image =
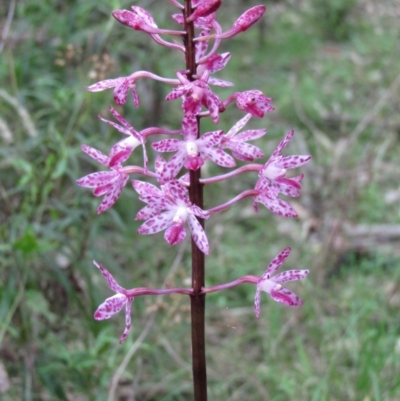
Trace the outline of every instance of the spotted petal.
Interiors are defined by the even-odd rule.
[[[252,161],[258,158],[262,158],[265,156],[263,151],[254,145],[242,142],[238,142],[235,140],[231,140],[223,146],[230,149],[231,148],[233,156],[240,160],[245,161]]]
[[[126,339],[131,327],[131,306],[133,299],[132,297],[131,299],[127,300],[126,304],[125,317],[125,328],[123,333],[119,341],[120,344],[122,344],[125,340]]]
[[[223,167],[230,168],[236,166],[236,163],[232,156],[228,155],[227,153],[220,149],[212,148],[206,148],[202,150],[202,153],[208,158],[218,165],[222,166]]]
[[[254,200],[263,204],[267,208],[275,214],[280,216],[293,218],[298,217],[297,213],[290,204],[280,199],[274,194],[271,192],[263,192],[256,196]]]
[[[263,279],[270,277],[281,267],[289,255],[290,255],[291,249],[289,246],[282,251],[271,261],[266,270],[262,278]]]
[[[105,155],[100,151],[87,145],[83,145],[85,144],[81,145],[81,149],[92,158],[100,163],[105,166],[107,166],[108,162],[108,157]]]
[[[106,280],[109,288],[113,291],[117,293],[122,293],[125,291],[116,281],[112,275],[101,263],[97,263],[96,261],[93,261],[94,265],[99,269]]]
[[[233,87],[235,84],[229,81],[213,77],[210,77],[208,80],[208,84],[220,87]]]
[[[191,231],[192,237],[194,241],[198,247],[204,254],[208,255],[209,253],[209,245],[207,237],[205,232],[203,228],[200,224],[196,217],[192,214],[189,214],[188,219],[189,226]]]
[[[149,219],[140,226],[138,230],[138,234],[148,235],[152,234],[157,233],[167,228],[173,224],[173,218],[176,212],[169,210],[165,212],[160,213],[153,217]]]
[[[102,320],[109,319],[113,315],[119,312],[123,307],[125,305],[128,298],[123,293],[118,293],[113,296],[108,298],[99,306],[94,315],[95,320]]]
[[[186,235],[186,230],[184,226],[184,224],[172,224],[166,231],[164,235],[164,237],[166,240],[170,245],[174,245],[179,243],[185,239]]]
[[[238,96],[236,100],[238,108],[252,114],[254,116],[261,118],[267,113],[273,111],[274,109],[271,105],[272,99],[264,96],[262,92],[258,90],[249,90],[243,92]]]
[[[302,306],[303,304],[302,300],[293,292],[289,290],[286,288],[282,287],[279,291],[271,290],[270,294],[271,298],[280,303],[284,304],[288,306]]]
[[[129,176],[128,175],[120,174],[119,178],[118,179],[114,184],[111,190],[105,194],[105,195],[97,210],[97,214],[99,214],[103,212],[112,206],[116,203],[121,193],[129,178]]]
[[[257,319],[259,318],[260,314],[260,296],[261,290],[259,286],[257,285],[256,291],[254,304],[255,312]]]
[[[82,177],[76,181],[77,184],[83,187],[90,188],[96,188],[100,186],[104,186],[109,184],[115,181],[117,174],[119,174],[114,171],[100,171],[102,172],[97,172],[89,174],[83,177]]]
[[[182,146],[182,141],[177,139],[175,139],[169,138],[171,139],[166,139],[155,142],[152,145],[153,149],[154,149],[159,152],[174,152],[179,150]]]
[[[109,79],[100,81],[85,88],[89,91],[93,92],[102,91],[107,89],[114,88],[121,83],[124,79],[125,78],[118,78],[114,79]]]
[[[273,277],[273,281],[277,283],[282,283],[290,281],[300,280],[305,278],[309,274],[309,270],[288,270],[290,271],[285,271],[278,274]]]

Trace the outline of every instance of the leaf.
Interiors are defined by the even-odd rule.
[[[38,242],[36,237],[33,232],[29,229],[24,233],[24,235],[18,239],[13,243],[13,247],[14,249],[22,251],[23,254],[27,255],[40,250],[39,242]]]

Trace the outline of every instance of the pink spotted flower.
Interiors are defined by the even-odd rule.
[[[280,154],[287,145],[295,133],[291,130],[279,144],[269,159],[259,172],[259,178],[255,185],[255,189],[259,194],[253,198],[253,206],[255,211],[258,211],[257,203],[261,203],[275,214],[285,217],[298,217],[297,213],[291,205],[277,196],[281,193],[290,197],[296,197],[300,195],[301,184],[300,183],[304,174],[290,178],[286,177],[287,170],[298,167],[308,162],[311,158],[311,156],[294,155],[290,156],[284,156]]]
[[[151,14],[146,10],[138,6],[132,6],[131,9],[133,11],[127,10],[116,10],[112,12],[113,17],[119,22],[124,25],[129,27],[135,30],[142,31],[149,34],[154,37],[154,35],[165,34],[170,35],[181,36],[186,33],[183,31],[177,31],[166,29],[159,29],[155,21]]]
[[[303,304],[301,299],[293,292],[282,286],[282,283],[304,279],[309,274],[309,270],[291,270],[282,272],[274,276],[274,274],[282,265],[290,253],[291,249],[287,247],[273,259],[263,275],[260,279],[257,285],[255,297],[255,313],[257,318],[259,318],[260,312],[260,295],[261,291],[268,293],[272,299],[280,303],[290,306],[300,306]]]
[[[116,129],[123,134],[127,135],[127,137],[116,143],[111,149],[109,157],[109,166],[120,164],[126,161],[130,156],[133,151],[137,146],[142,145],[143,151],[143,155],[144,167],[147,168],[148,161],[147,156],[145,145],[145,141],[144,137],[129,124],[114,108],[110,106],[109,109],[113,116],[119,121],[120,125],[106,119],[101,116],[98,117],[104,122]]]
[[[307,155],[298,155],[284,156],[280,154],[288,144],[294,135],[294,131],[291,129],[279,144],[268,160],[259,172],[259,178],[256,184],[256,189],[262,189],[268,186],[270,187],[274,187],[278,192],[291,197],[296,197],[300,195],[301,186],[300,182],[304,175],[290,178],[286,177],[287,170],[299,167],[305,164],[311,160],[311,156]]]
[[[238,95],[236,99],[237,107],[241,110],[243,110],[257,117],[262,118],[265,114],[273,111],[274,109],[271,104],[272,99],[265,96],[261,91],[257,90],[250,90],[242,92]]]
[[[209,159],[215,163],[223,167],[234,167],[236,164],[234,159],[224,151],[218,148],[223,138],[223,130],[204,133],[200,138],[197,138],[197,121],[195,117],[190,115],[184,117],[182,126],[184,138],[183,140],[175,139],[167,139],[152,143],[154,149],[160,152],[176,152],[168,162],[160,176],[160,182],[164,183],[176,177],[183,166],[191,170],[197,170],[203,165],[205,160]]]
[[[100,270],[107,282],[109,288],[116,293],[116,294],[106,299],[97,309],[93,317],[97,320],[102,320],[109,319],[113,315],[121,311],[121,310],[125,305],[125,329],[119,341],[120,344],[125,341],[131,327],[131,305],[134,298],[129,295],[128,291],[120,286],[109,271],[103,267],[103,265],[94,261],[94,265]]]
[[[203,0],[197,3],[195,10],[190,16],[187,20],[189,22],[194,21],[198,18],[200,17],[204,17],[208,16],[216,11],[221,5],[222,1],[220,0]]]
[[[258,212],[258,207],[257,203],[261,203],[263,205],[272,212],[277,215],[283,217],[294,218],[298,217],[296,210],[287,202],[283,200],[278,197],[279,193],[275,188],[267,186],[268,187],[258,188],[256,187],[258,194],[253,197],[253,207],[256,212]]]
[[[232,55],[228,52],[226,53],[214,54],[209,57],[203,62],[198,65],[197,70],[197,76],[201,76],[206,71],[211,74],[219,71],[223,69],[228,63]],[[210,76],[208,79],[208,84],[209,84],[221,87],[230,87],[235,85],[232,82]],[[196,52],[196,60],[200,59],[202,55],[200,52]],[[203,41],[198,44],[204,43]]]
[[[140,210],[135,220],[147,220],[138,228],[138,233],[146,235],[153,234],[161,231],[166,230],[164,237],[170,245],[174,245],[184,240],[186,233],[185,223],[188,222],[192,237],[200,250],[205,254],[209,254],[209,244],[204,230],[196,217],[207,219],[209,214],[190,202],[186,188],[182,187],[177,181],[170,181],[160,189],[149,183],[133,180],[133,188],[139,193],[139,199],[147,203],[147,206]]]
[[[110,165],[109,162],[110,158],[98,150],[86,145],[82,145],[81,147],[84,152],[104,166],[110,167],[110,171],[102,171],[89,174],[77,180],[77,184],[83,187],[92,188],[95,196],[100,196],[105,195],[97,210],[98,215],[103,212],[115,204],[121,193],[129,178],[129,175],[121,171],[121,165]]]
[[[140,104],[138,93],[137,93],[135,80],[130,76],[126,77],[121,77],[113,79],[109,79],[103,80],[91,85],[86,88],[88,91],[95,92],[102,91],[108,89],[114,88],[114,99],[115,103],[119,105],[123,105],[126,103],[129,91],[132,90],[133,105],[138,108]]]
[[[228,31],[221,33],[223,34],[216,35],[216,38],[224,39],[232,37],[247,30],[259,20],[263,15],[267,7],[263,5],[257,5],[245,11],[234,23],[232,27]]]
[[[263,5],[257,5],[245,11],[234,23],[231,28],[224,32],[218,32],[214,34],[209,37],[198,38],[195,40],[199,41],[208,40],[212,38],[219,39],[217,40],[231,38],[235,36],[240,33],[244,32],[257,22],[263,15],[267,7]]]
[[[217,95],[213,93],[207,83],[210,72],[206,70],[203,74],[201,78],[191,82],[185,76],[178,72],[178,77],[182,84],[173,89],[166,97],[166,101],[171,101],[184,96],[182,107],[185,115],[196,115],[200,113],[202,105],[203,106],[210,111],[210,116],[214,123],[218,123],[219,119],[219,111],[223,106],[222,102]]]
[[[257,147],[253,145],[246,143],[246,141],[251,140],[257,139],[265,135],[266,131],[265,129],[250,130],[244,131],[240,134],[236,134],[245,126],[252,116],[249,112],[247,115],[240,120],[226,133],[221,142],[221,148],[226,148],[231,150],[233,156],[237,159],[244,161],[252,161],[257,158],[265,157],[263,151]]]

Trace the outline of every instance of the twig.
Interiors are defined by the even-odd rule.
[[[378,100],[372,110],[368,112],[365,116],[359,123],[353,131],[349,136],[348,146],[345,149],[349,150],[353,144],[368,125],[371,124],[377,115],[382,109],[390,99],[393,94],[398,88],[400,84],[400,74],[398,74],[389,87],[382,95]]]
[[[122,375],[125,370],[127,365],[133,356],[139,348],[144,340],[146,338],[152,327],[155,319],[155,314],[153,314],[147,322],[144,328],[139,336],[136,340],[132,345],[128,352],[125,356],[122,362],[115,373],[112,380],[108,396],[108,401],[115,401],[115,394],[117,386]]]
[[[14,14],[16,4],[16,0],[11,0],[8,11],[6,22],[1,36],[0,47],[0,53],[1,53],[5,45],[6,40],[10,29]]]
[[[8,103],[13,106],[19,115],[29,137],[37,137],[37,131],[32,120],[29,115],[28,111],[22,106],[18,100],[7,93],[4,89],[0,89],[0,98],[2,98]]]

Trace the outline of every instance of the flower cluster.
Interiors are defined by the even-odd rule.
[[[286,135],[265,163],[253,163],[258,159],[263,159],[266,154],[257,146],[247,142],[261,139],[266,133],[266,129],[254,129],[242,130],[252,117],[261,118],[274,110],[271,98],[266,96],[258,89],[234,92],[225,100],[221,99],[214,88],[231,87],[233,83],[214,76],[226,67],[231,57],[231,53],[217,53],[221,41],[243,33],[262,17],[266,9],[263,5],[252,7],[241,15],[228,30],[223,30],[216,17],[222,0],[191,0],[192,15],[185,15],[187,9],[177,0],[169,0],[181,13],[171,16],[180,29],[175,30],[159,28],[153,16],[146,10],[138,6],[133,6],[128,10],[116,10],[111,14],[118,22],[134,30],[147,34],[157,43],[187,56],[189,45],[194,50],[191,63],[186,56],[186,66],[176,72],[176,77],[163,77],[148,71],[137,71],[127,76],[104,80],[87,87],[88,91],[97,92],[113,88],[114,101],[119,106],[124,106],[131,91],[134,107],[140,107],[140,95],[136,86],[138,81],[145,78],[159,81],[172,86],[165,100],[179,102],[182,109],[182,118],[175,128],[156,127],[136,129],[112,106],[108,109],[117,123],[99,115],[100,120],[125,136],[115,143],[106,154],[87,145],[81,146],[84,152],[108,169],[81,177],[77,182],[80,186],[93,188],[95,196],[104,196],[97,210],[99,214],[113,206],[118,199],[132,174],[152,179],[153,183],[136,179],[132,180],[132,186],[145,206],[137,213],[136,220],[144,220],[137,232],[143,235],[154,234],[165,230],[164,238],[170,246],[181,242],[186,236],[186,222],[189,227],[192,238],[198,249],[205,254],[209,254],[210,246],[204,228],[204,219],[231,206],[247,197],[252,197],[254,210],[258,213],[258,204],[262,204],[273,213],[279,216],[292,218],[297,216],[296,210],[280,196],[295,197],[300,196],[302,175],[288,176],[288,170],[300,167],[312,158],[307,155],[284,156],[283,152],[294,135],[292,130]],[[265,291],[276,301],[293,306],[301,305],[301,300],[293,293],[281,286],[282,282],[305,278],[309,271],[294,270],[271,277],[290,253],[289,247],[274,259],[263,276],[249,281],[256,285],[255,309],[258,318],[260,291]],[[255,185],[223,204],[207,209],[189,192],[196,186],[201,187],[234,177],[245,172],[255,172],[259,175]],[[106,300],[95,313],[95,319],[106,319],[126,306],[126,326],[121,342],[125,339],[130,326],[130,310],[133,294],[119,286],[109,272],[100,264],[95,263],[116,295]],[[220,115],[233,103],[240,112],[246,112],[229,130],[219,129],[203,133],[200,126],[201,119],[209,117],[214,124],[219,124]],[[194,173],[199,171],[207,160],[229,171],[219,176],[202,178]],[[159,153],[172,153],[167,160],[157,155],[154,170],[149,167],[147,152],[148,136],[168,136],[150,143],[152,149]],[[185,39],[186,46],[162,38],[168,35]],[[128,164],[138,147],[143,149],[133,164]],[[188,25],[194,27],[195,37],[189,38]],[[237,168],[238,160],[242,165]]]

